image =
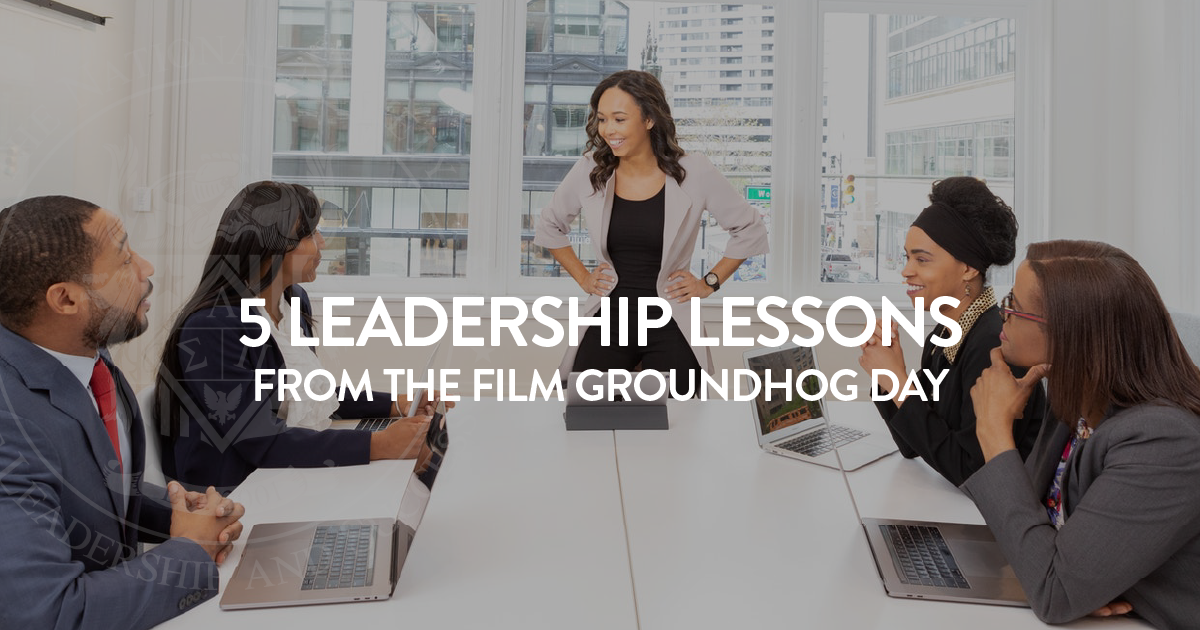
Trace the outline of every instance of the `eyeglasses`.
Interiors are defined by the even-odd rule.
[[[1041,316],[1014,310],[1012,307],[1014,297],[1011,290],[999,304],[999,309],[1002,321],[1006,323],[1010,316],[1014,316],[1043,324],[1047,324],[1048,320]]]

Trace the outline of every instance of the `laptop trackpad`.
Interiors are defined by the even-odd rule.
[[[950,547],[962,573],[969,579],[973,577],[1015,578],[1015,573],[1004,557],[998,543],[956,539],[949,542]]]

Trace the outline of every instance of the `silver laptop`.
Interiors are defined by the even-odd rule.
[[[791,387],[790,394],[779,389],[767,391],[764,386],[752,402],[754,424],[760,447],[767,452],[832,468],[839,467],[834,447],[840,447],[842,460],[848,470],[854,470],[898,450],[890,435],[833,424],[826,425],[827,409],[820,399],[807,401]],[[769,369],[771,382],[781,382],[790,369],[790,381],[794,382],[803,371],[818,369],[813,349],[789,343],[779,347],[757,348],[746,351],[743,355],[744,366],[757,374],[762,383]],[[815,394],[817,390],[811,376],[801,385],[807,394]]]
[[[357,420],[357,424],[353,428],[357,430],[362,430],[374,432],[383,430],[392,424],[397,419],[393,417],[378,417],[374,418],[364,418]],[[436,370],[442,365],[443,359],[441,353],[443,344],[440,339],[435,345],[425,368],[426,375],[431,370]],[[415,388],[406,416],[410,417],[419,415],[423,412],[420,406],[420,401],[426,392],[426,388]]]
[[[428,502],[433,484],[448,445],[444,403],[440,403],[410,477],[396,518],[261,524],[253,526],[236,570],[225,590],[219,606],[223,609],[240,609],[380,600],[391,598]]]
[[[839,466],[857,518],[862,526],[877,570],[887,594],[891,597],[1016,606],[1029,606],[1019,582],[988,527],[984,525],[890,519],[862,518],[845,467]],[[843,448],[836,448],[835,459],[838,452],[845,454]]]
[[[659,396],[644,396],[631,385],[623,392],[609,391],[607,375],[594,372],[571,372],[568,378],[564,418],[566,430],[664,430],[670,428],[666,404],[670,394],[664,389]]]

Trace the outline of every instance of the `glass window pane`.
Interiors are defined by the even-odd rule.
[[[350,52],[353,20],[351,11],[352,3],[342,0],[285,0],[278,11],[279,34],[275,90],[277,102],[274,132],[274,148],[276,152],[299,151],[332,152],[346,151],[348,147]],[[321,48],[328,52],[312,52]]]
[[[404,153],[409,152],[410,148],[409,138],[412,124],[410,107],[406,99],[400,101],[390,100],[385,104],[384,153]]]
[[[595,85],[575,86],[577,85],[554,85],[554,101],[557,103],[574,103],[585,104],[589,103]]]
[[[397,227],[410,228],[419,227],[420,205],[420,190],[412,188],[401,188],[396,190],[395,197],[395,204],[393,211]]]
[[[534,101],[545,101],[547,97],[547,86],[543,85],[525,85],[525,98],[527,102]]]
[[[363,36],[385,54],[383,83],[374,89],[359,90],[383,99],[383,137],[374,154],[350,155],[350,125],[362,123],[350,119],[350,62],[355,10],[372,10],[371,4],[341,0],[282,0],[279,16],[280,39],[277,63],[274,178],[310,185],[323,201],[322,228],[327,242],[322,274],[416,277],[461,277],[465,275],[470,207],[469,179],[475,13],[473,4],[387,2],[387,20]]]
[[[829,13],[824,16],[823,162],[821,167],[820,278],[823,282],[901,282],[905,236],[916,215],[927,206],[932,182],[952,175],[986,177],[990,189],[1011,205],[1014,191],[1015,78],[1012,65],[983,62],[982,52],[1016,30],[1011,19]],[[876,68],[887,68],[879,89],[886,93],[877,98],[868,77],[877,74]],[[989,271],[989,282],[1004,284],[1011,276],[1011,269]],[[849,255],[850,264],[838,259]]]
[[[328,84],[328,97],[339,99],[348,99],[350,96],[350,81],[347,79],[341,79],[339,80],[330,80]]]
[[[325,22],[325,18],[324,11],[315,11],[299,9],[280,7],[280,26],[295,26],[310,25],[323,26]]]
[[[331,99],[326,100],[325,121],[325,134],[323,150],[331,152],[345,152],[348,148],[349,126],[349,99]]]
[[[369,227],[379,229],[389,229],[395,227],[393,223],[395,189],[379,187],[371,189],[371,206],[372,210]]]
[[[409,276],[409,267],[412,257],[414,246],[420,248],[420,239],[402,238],[370,238],[370,256],[373,275],[398,276],[402,277]]]
[[[331,17],[330,32],[339,35],[347,35],[352,33],[353,27],[353,14],[351,9],[339,9],[332,12]]]
[[[407,101],[410,94],[410,87],[408,83],[404,81],[389,81],[387,84],[386,99],[393,100]]]
[[[456,52],[473,52],[474,12],[470,5],[425,3],[389,2],[387,50],[415,53]]]

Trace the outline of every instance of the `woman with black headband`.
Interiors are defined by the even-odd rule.
[[[986,284],[986,272],[992,265],[1008,265],[1015,257],[1017,222],[1012,209],[974,177],[955,177],[935,182],[929,195],[931,203],[916,219],[907,233],[905,244],[906,263],[902,271],[910,299],[923,298],[922,308],[927,308],[937,298],[947,296],[959,299],[958,307],[942,306],[940,314],[959,323],[963,333],[957,345],[941,348],[929,342],[933,336],[949,337],[946,326],[936,326],[923,345],[920,367],[937,375],[947,369],[935,400],[903,395],[902,386],[885,393],[891,399],[875,402],[902,454],[910,459],[919,456],[953,484],[960,485],[985,463],[976,434],[976,418],[969,392],[984,369],[990,365],[990,351],[1000,344],[1001,317],[992,287]],[[886,370],[897,376],[897,383],[905,383],[908,374],[900,344],[882,345],[882,330],[863,345],[860,363],[865,370]],[[1028,455],[1038,434],[1044,407],[1044,394],[1039,383],[1024,410],[1024,416],[1013,423],[1013,437],[1022,458]],[[923,370],[919,375],[924,392],[935,391]]]

